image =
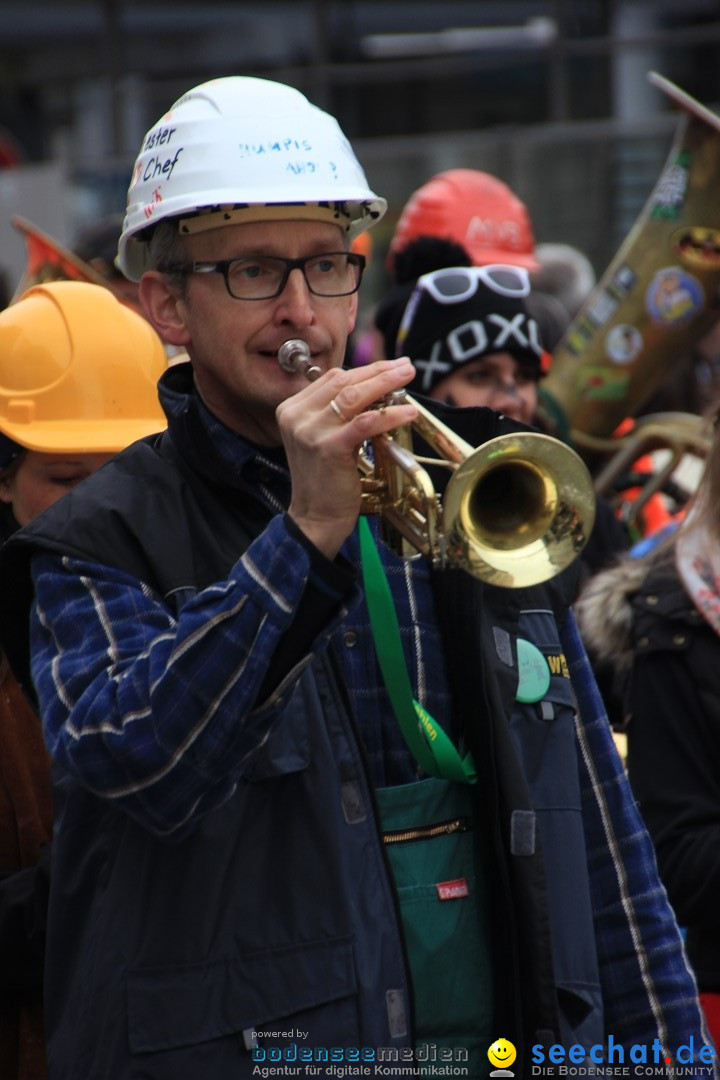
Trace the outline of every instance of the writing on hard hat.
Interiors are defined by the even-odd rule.
[[[529,214],[525,205],[504,182],[487,173],[472,169],[454,169],[436,174],[411,196],[400,215],[390,246],[388,256],[390,270],[396,253],[402,251],[409,242],[419,236],[438,236],[462,245],[475,265],[502,263],[521,266],[534,270],[540,265],[534,255],[535,241]]]
[[[335,118],[315,106],[299,91],[287,85],[252,77],[230,76],[202,84],[185,93],[146,135],[132,173],[125,218],[118,251],[118,264],[129,279],[138,280],[148,266],[147,235],[152,226],[171,217],[180,219],[182,231],[187,233],[245,221],[308,217],[340,224],[351,239],[381,219],[387,202],[372,192],[352,149]]]
[[[115,453],[141,437],[163,430],[167,423],[158,400],[157,382],[167,365],[163,344],[147,320],[121,303],[105,286],[64,280],[32,287],[15,303],[0,313],[0,434],[27,449],[46,452]]]

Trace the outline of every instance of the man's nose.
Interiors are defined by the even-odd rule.
[[[302,270],[297,267],[290,271],[286,284],[278,299],[277,312],[279,317],[299,325],[306,325],[313,319],[312,295],[308,286]]]

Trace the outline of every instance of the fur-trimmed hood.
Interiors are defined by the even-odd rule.
[[[630,667],[633,659],[633,625],[635,616],[631,598],[642,589],[650,568],[646,560],[626,557],[614,567],[600,572],[592,577],[582,591],[574,607],[581,633],[592,660],[624,670]]]

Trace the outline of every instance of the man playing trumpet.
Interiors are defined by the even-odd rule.
[[[18,536],[5,555],[3,589],[17,593],[30,563],[34,593],[31,665],[46,737],[54,762],[57,824],[48,933],[47,1016],[50,1077],[240,1078],[253,1076],[259,1061],[313,1062],[313,1075],[331,1075],[336,1060],[399,1062],[452,1061],[472,1076],[487,1075],[487,1049],[501,1035],[515,1046],[520,1076],[539,1047],[656,1044],[672,1054],[680,1043],[704,1041],[694,984],[605,720],[597,714],[591,679],[568,607],[572,572],[523,590],[491,588],[462,571],[396,557],[360,519],[359,447],[413,421],[417,408],[390,396],[413,379],[413,365],[400,359],[343,371],[346,340],[354,324],[362,264],[349,242],[384,212],[335,121],[287,85],[230,77],[188,91],[148,135],[133,172],[118,258],[157,331],[191,357],[160,380],[169,434],[137,444]],[[522,427],[489,410],[437,408],[472,446]],[[278,349],[292,337],[306,341],[317,378],[288,372],[278,364]]]

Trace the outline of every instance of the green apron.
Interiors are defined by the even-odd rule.
[[[434,1053],[443,1047],[452,1050],[455,1064],[466,1068],[468,1078],[488,1075],[487,1051],[493,1040],[493,986],[487,890],[482,868],[477,868],[471,786],[434,778],[376,790],[384,839],[398,893],[414,991],[416,1050],[422,1076],[422,1060],[432,1063]]]

